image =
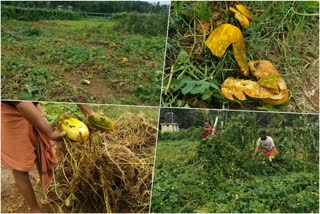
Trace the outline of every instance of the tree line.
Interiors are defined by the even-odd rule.
[[[60,6],[64,9],[68,9],[68,6],[71,6],[73,10],[84,12],[105,13],[113,14],[111,13],[129,12],[150,13],[167,14],[169,5],[162,5],[158,2],[154,4],[148,2],[138,1],[1,1],[1,4],[6,5],[21,7],[32,8],[56,9]]]
[[[258,112],[242,112],[232,111],[210,110],[196,110],[188,109],[166,108],[162,108],[160,114],[160,123],[167,122],[171,121],[167,121],[170,116],[171,111],[174,115],[174,122],[179,123],[180,128],[202,127],[204,121],[207,120],[214,122],[217,115],[219,118],[219,125],[222,121],[225,124],[230,121],[233,115],[240,115],[243,117],[243,121],[251,121],[252,118],[255,118],[256,128],[271,127],[278,128],[282,128],[288,126],[304,126],[301,124],[319,124],[319,118],[317,115],[299,114],[282,113]]]

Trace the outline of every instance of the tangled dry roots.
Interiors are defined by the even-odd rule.
[[[154,160],[154,153],[157,131],[156,124],[148,121],[143,114],[138,114],[126,113],[116,121],[117,127],[115,131],[111,133],[92,132],[91,142],[83,143],[77,143],[66,141],[60,143],[57,148],[60,158],[60,162],[55,168],[54,180],[46,193],[47,202],[51,204],[56,212],[92,212],[101,213],[105,212],[132,213],[144,213],[149,211],[152,171]]]

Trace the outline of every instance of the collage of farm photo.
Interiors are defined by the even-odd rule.
[[[319,1],[201,1],[139,0],[135,1],[1,1],[1,213],[266,213],[319,213]]]

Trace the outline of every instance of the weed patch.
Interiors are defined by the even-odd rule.
[[[165,73],[163,83],[164,89],[162,93],[162,105],[168,107],[184,107],[245,109],[299,112],[318,112],[318,104],[319,88],[318,81],[309,81],[309,88],[303,86],[306,79],[318,80],[318,66],[311,66],[318,61],[319,13],[318,15],[319,4],[310,2],[242,2],[255,15],[253,20],[248,28],[242,28],[228,10],[229,6],[234,6],[232,2],[172,2],[170,15],[165,67]],[[275,106],[267,105],[258,100],[248,99],[244,102],[228,100],[222,96],[220,88],[223,81],[229,77],[244,79],[230,49],[227,50],[223,57],[219,59],[211,54],[208,48],[204,44],[210,32],[223,23],[230,23],[240,28],[244,36],[248,60],[266,59],[271,61],[280,72],[287,84],[290,94],[290,99],[286,104]],[[203,23],[209,23],[207,31]]]
[[[2,90],[4,99],[30,99],[37,94],[34,98],[49,101],[86,102],[128,104],[159,105],[161,78],[159,72],[162,68],[165,43],[165,36],[146,36],[111,30],[116,21],[112,20],[87,18],[79,20],[44,20],[31,22],[12,20],[2,20],[2,78]],[[32,78],[28,78],[25,70],[35,68],[47,69],[47,76],[42,76],[46,79],[50,77],[43,87]],[[91,81],[90,85],[80,84],[83,79]],[[24,87],[28,85],[29,90]]]

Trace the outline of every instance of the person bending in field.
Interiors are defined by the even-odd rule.
[[[202,132],[201,137],[202,141],[206,139],[211,136],[216,137],[217,137],[217,135],[218,133],[216,128],[212,128],[212,125],[210,121],[205,121],[203,127],[204,127],[204,131]]]
[[[258,139],[257,144],[255,150],[253,154],[253,158],[255,158],[260,149],[262,149],[262,154],[269,157],[269,161],[272,162],[272,161],[278,153],[278,152],[274,144],[273,140],[269,135],[268,137],[265,131],[262,131],[260,134],[260,138]]]
[[[42,191],[45,191],[49,185],[52,177],[52,168],[58,162],[54,147],[56,141],[61,139],[67,134],[64,132],[55,131],[54,129],[45,118],[42,110],[40,104],[36,102],[18,101],[1,101],[1,166],[12,170],[15,182],[26,203],[31,207],[31,212],[40,212],[42,211],[37,202],[35,194],[28,173],[33,167],[35,162],[39,173]],[[89,106],[83,104],[79,104],[79,107],[82,112],[86,114],[94,113]]]

